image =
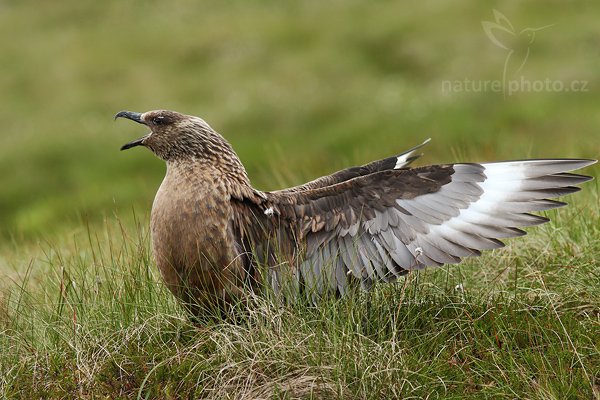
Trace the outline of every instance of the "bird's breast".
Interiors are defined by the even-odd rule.
[[[231,214],[230,199],[224,190],[210,179],[174,179],[167,174],[157,193],[152,207],[151,228],[154,255],[158,266],[168,284],[173,281],[178,281],[180,274],[190,275],[190,273],[201,274],[205,271],[219,270],[228,265],[235,256],[230,226]]]

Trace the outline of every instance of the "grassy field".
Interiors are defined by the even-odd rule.
[[[600,398],[600,191],[596,180],[568,199],[570,207],[547,213],[553,220],[503,248],[462,264],[408,275],[407,279],[338,301],[327,300],[317,308],[302,304],[283,306],[266,293],[232,322],[213,316],[200,327],[193,325],[160,282],[149,252],[148,217],[153,196],[165,167],[147,151],[117,152],[120,145],[143,134],[141,127],[111,121],[116,111],[166,108],[201,116],[233,143],[257,188],[268,190],[296,184],[335,170],[393,154],[431,137],[423,163],[550,157],[600,158],[600,53],[598,49],[600,3],[534,1],[481,3],[426,1],[418,4],[349,2],[201,2],[50,2],[0,0],[0,177],[0,396],[19,398],[390,398]],[[506,16],[516,35],[502,39],[513,52],[507,64],[507,78],[521,83],[514,93],[475,89],[479,83],[502,80],[509,50],[500,47],[484,32],[482,21],[496,21],[494,9]],[[532,41],[519,32],[543,26]],[[528,83],[549,81],[552,86],[528,90]],[[599,166],[585,171],[597,177]]]

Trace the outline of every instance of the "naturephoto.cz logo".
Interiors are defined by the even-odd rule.
[[[542,79],[529,79],[519,74],[524,67],[529,57],[538,33],[553,26],[552,24],[534,28],[530,27],[519,30],[515,28],[505,15],[494,9],[493,13],[496,21],[482,21],[483,31],[490,41],[506,53],[502,71],[502,78],[497,80],[475,80],[467,78],[460,80],[442,80],[442,93],[461,92],[496,92],[501,93],[506,97],[518,92],[588,92],[588,82],[583,80],[575,80],[567,82],[548,78]]]

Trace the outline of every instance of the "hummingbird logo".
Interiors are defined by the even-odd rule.
[[[508,74],[514,75],[522,70],[529,56],[531,45],[535,42],[536,33],[555,24],[552,24],[537,28],[527,28],[517,31],[505,15],[494,8],[493,13],[495,18],[495,22],[487,21],[482,21],[482,27],[487,37],[497,46],[507,51],[507,53],[504,64],[503,75],[503,85],[506,85]]]

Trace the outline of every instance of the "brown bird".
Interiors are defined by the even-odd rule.
[[[255,289],[266,280],[276,293],[307,293],[315,300],[327,293],[344,295],[351,281],[357,281],[367,290],[376,281],[390,282],[410,271],[430,266],[459,263],[463,257],[481,255],[480,251],[505,246],[499,239],[524,235],[523,227],[548,222],[547,218],[529,213],[561,207],[567,204],[550,199],[579,191],[578,185],[593,178],[568,172],[593,164],[596,160],[578,159],[542,159],[484,163],[461,163],[408,168],[409,164],[421,155],[415,152],[428,141],[399,155],[340,171],[293,188],[270,192],[254,189],[241,162],[229,143],[201,118],[164,110],[142,113],[122,111],[115,115],[148,126],[148,134],[123,146],[121,151],[139,145],[147,147],[167,163],[166,175],[155,197],[151,215],[151,229],[154,257],[168,288],[195,314],[202,314],[204,308],[215,304],[226,305],[244,298],[245,290]]]

